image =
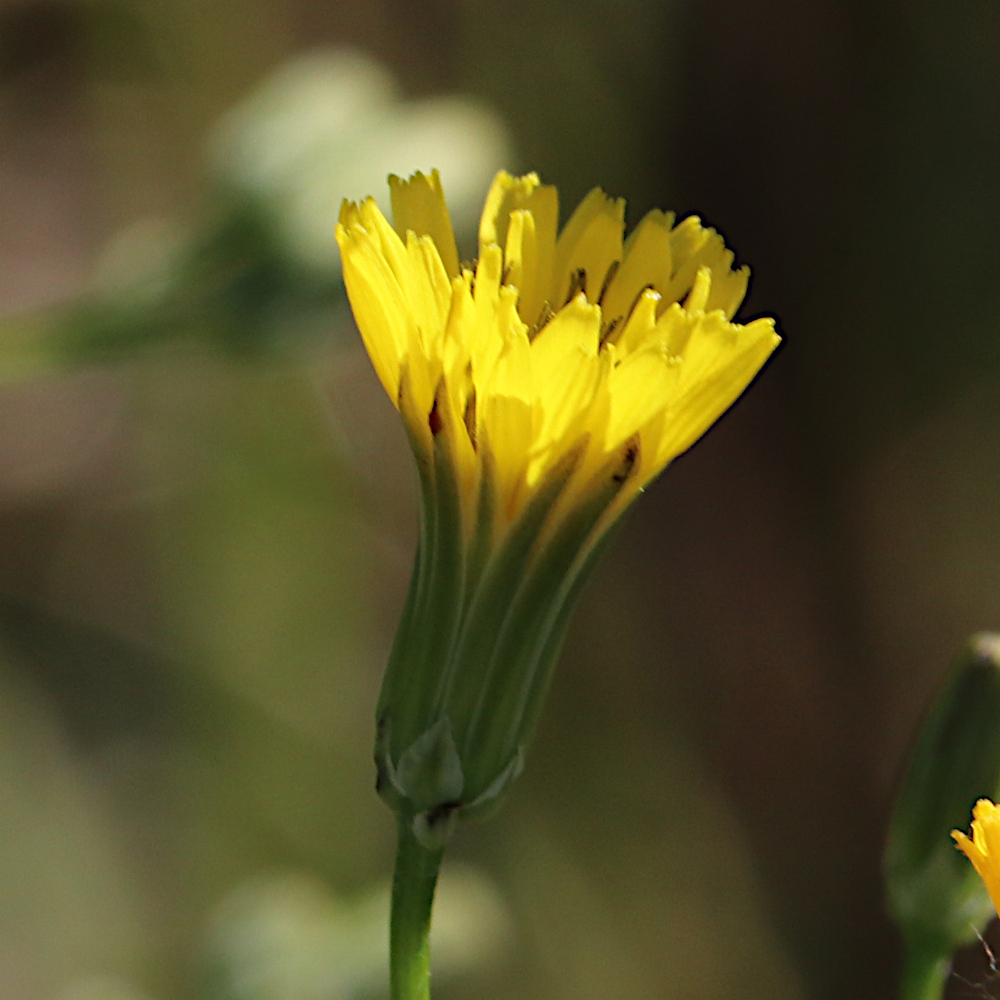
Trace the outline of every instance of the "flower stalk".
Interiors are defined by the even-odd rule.
[[[400,814],[398,821],[398,847],[393,881],[390,932],[390,1000],[430,1000],[430,954],[429,937],[434,893],[444,848],[428,849],[414,835],[411,818]]]

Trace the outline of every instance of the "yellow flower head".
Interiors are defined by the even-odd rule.
[[[1000,912],[1000,808],[987,798],[977,800],[973,810],[973,818],[970,837],[957,830],[952,830],[951,835],[956,843],[956,847],[968,857],[985,885],[996,909]]]
[[[427,844],[445,835],[453,816],[488,811],[520,770],[523,748],[534,726],[577,594],[610,527],[636,493],[674,457],[688,448],[732,404],[778,344],[772,319],[761,319],[744,326],[730,322],[747,289],[748,269],[737,269],[720,236],[691,217],[675,225],[673,217],[654,210],[624,239],[624,203],[594,189],[558,233],[558,194],[532,174],[519,178],[500,172],[489,191],[481,219],[477,263],[462,265],[437,172],[390,182],[394,222],[391,226],[372,200],[344,204],[337,230],[346,287],[360,332],[382,384],[405,420],[422,481],[422,524],[415,569],[379,701],[379,789],[393,807],[410,815]]]
[[[509,524],[528,501],[549,468],[578,453],[565,504],[599,481],[601,471],[627,479],[614,504],[615,513],[674,457],[688,448],[732,404],[779,342],[771,318],[741,326],[730,321],[747,291],[748,268],[732,270],[733,256],[717,233],[692,216],[676,226],[672,215],[652,210],[623,242],[625,202],[593,189],[557,236],[558,193],[533,174],[518,178],[499,172],[487,196],[479,231],[479,257],[475,265],[461,265],[438,174],[403,180],[390,176],[394,226],[390,226],[372,199],[344,205],[337,230],[347,290],[362,337],[386,391],[405,418],[415,447],[430,450],[432,437],[446,428],[469,511],[482,481],[483,463],[492,463],[497,515]]]

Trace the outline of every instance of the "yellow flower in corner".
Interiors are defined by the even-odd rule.
[[[652,210],[625,239],[625,202],[593,189],[558,232],[558,193],[532,173],[520,178],[499,172],[485,200],[476,263],[461,264],[438,173],[390,179],[394,224],[390,225],[372,199],[343,205],[337,232],[346,289],[365,345],[384,388],[404,419],[417,460],[423,496],[420,548],[378,709],[380,789],[391,803],[428,823],[488,806],[519,769],[523,746],[534,724],[577,592],[609,528],[644,485],[697,440],[741,393],[779,343],[771,318],[740,325],[731,321],[748,288],[748,268],[736,269],[720,235],[692,216],[676,224],[672,215]]]
[[[957,830],[952,830],[951,835],[957,846],[969,859],[985,885],[996,909],[1000,912],[1000,808],[987,798],[977,800],[973,810],[973,819],[971,829],[971,837]]]

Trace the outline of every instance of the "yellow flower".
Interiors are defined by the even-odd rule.
[[[421,537],[412,581],[379,700],[379,790],[429,844],[447,835],[453,815],[482,813],[520,770],[523,748],[534,726],[577,594],[613,523],[645,484],[700,437],[740,394],[779,343],[770,318],[739,325],[731,321],[747,290],[748,270],[736,269],[721,237],[692,216],[675,225],[672,215],[651,211],[625,240],[624,203],[593,189],[558,233],[558,197],[535,176],[496,175],[480,221],[477,263],[462,265],[438,175],[390,178],[394,225],[390,225],[372,199],[343,205],[337,232],[347,292],[365,345],[384,388],[402,415],[415,453],[422,489]]]
[[[973,810],[973,818],[970,837],[958,830],[954,830],[950,833],[957,846],[969,859],[985,885],[996,909],[1000,912],[1000,808],[988,799],[983,798],[978,800]]]
[[[338,232],[348,293],[362,337],[387,393],[406,419],[415,446],[430,451],[431,437],[442,427],[454,427],[453,458],[460,472],[465,511],[474,511],[484,461],[495,462],[496,512],[503,528],[522,510],[548,470],[577,448],[582,451],[564,496],[567,509],[605,472],[628,477],[605,523],[672,459],[696,441],[744,389],[779,342],[771,318],[741,326],[730,321],[747,291],[748,268],[732,270],[733,256],[719,235],[692,216],[675,226],[673,215],[650,211],[623,243],[625,202],[593,189],[557,236],[558,193],[532,173],[519,179],[501,171],[488,193],[480,225],[478,263],[462,266],[437,172],[405,181],[390,176],[395,226],[390,226],[372,199],[343,206]]]

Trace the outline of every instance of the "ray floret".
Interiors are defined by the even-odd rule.
[[[961,850],[969,859],[982,880],[996,909],[1000,912],[1000,808],[990,800],[984,798],[978,800],[974,806],[970,836],[954,829],[950,834],[955,841],[957,849]]]

